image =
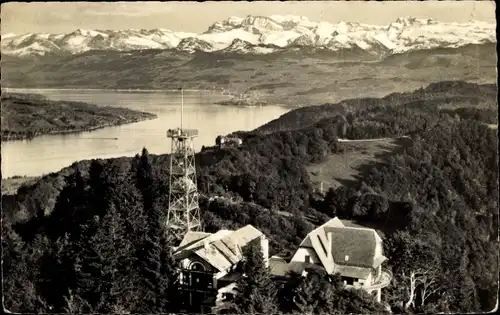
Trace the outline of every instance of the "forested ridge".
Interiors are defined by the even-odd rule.
[[[371,106],[354,107],[341,114],[334,113],[339,104],[324,105],[295,111],[253,132],[239,132],[245,143],[241,148],[206,148],[197,154],[198,184],[202,196],[200,203],[205,230],[210,232],[253,224],[270,238],[270,255],[295,248],[314,226],[303,217],[311,214],[322,221],[335,216],[375,227],[382,232],[388,264],[394,275],[392,286],[383,290],[382,299],[395,312],[471,312],[490,311],[495,307],[498,283],[498,132],[487,125],[498,121],[491,113],[496,107],[495,86],[456,82],[446,82],[401,95],[399,100],[393,95],[391,104],[378,100]],[[46,176],[34,185],[19,188],[18,195],[2,199],[3,215],[2,237],[5,307],[13,311],[135,312],[175,311],[175,288],[170,248],[162,225],[168,204],[168,156],[151,156],[145,151],[137,157],[77,162],[61,172]],[[258,286],[255,278],[244,280],[240,285],[245,294],[255,294],[249,303],[236,299],[238,312],[260,309],[264,296],[276,296],[264,304],[276,307],[260,311],[346,313],[380,312],[381,308],[360,292],[344,291],[336,279],[312,272],[306,280],[297,279],[284,289],[271,294],[270,288]],[[338,137],[354,139],[404,136],[410,136],[411,145],[386,157],[384,162],[365,167],[357,183],[321,194],[314,191],[305,166],[339,152]],[[269,275],[261,269],[254,276],[265,280]],[[285,307],[293,296],[297,302],[292,308]],[[249,266],[247,262],[242,268],[260,268],[256,262]],[[288,126],[280,131],[271,131],[280,124]],[[288,211],[292,216],[282,216],[279,211]],[[299,115],[305,122],[293,123]]]

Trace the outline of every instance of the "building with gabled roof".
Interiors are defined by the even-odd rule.
[[[179,246],[175,249],[174,254],[175,259],[180,262],[181,271],[179,281],[180,287],[186,300],[182,302],[187,306],[201,306],[205,309],[209,309],[224,299],[226,295],[230,294],[234,287],[234,282],[241,276],[234,270],[243,257],[243,249],[248,245],[254,242],[260,242],[266,266],[268,259],[268,241],[264,234],[250,224],[234,231],[230,230],[220,230],[215,233],[209,233],[190,231],[186,233]],[[195,308],[190,310],[197,311]]]
[[[286,277],[289,272],[301,273],[308,267],[320,267],[325,269],[328,274],[334,274],[339,273],[346,287],[362,288],[376,296],[379,302],[381,298],[381,289],[389,285],[393,275],[388,270],[382,270],[382,263],[387,259],[383,254],[382,240],[374,229],[346,226],[339,218],[334,218],[310,232],[302,242],[289,262],[277,256],[271,257],[269,261],[272,274],[277,277]]]

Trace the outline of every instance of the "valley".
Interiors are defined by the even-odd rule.
[[[192,54],[161,50],[149,50],[128,52],[94,51],[68,56],[42,56],[28,59],[2,55],[2,83],[4,87],[90,89],[175,89],[182,86],[186,89],[207,89],[221,94],[224,89],[238,96],[242,95],[262,104],[283,104],[295,106],[305,106],[326,103],[334,103],[347,99],[363,97],[382,97],[390,93],[411,91],[434,82],[450,80],[462,80],[478,83],[492,83],[496,81],[496,49],[494,44],[466,46],[454,49],[440,49],[409,52],[399,55],[393,55],[377,61],[370,60],[373,56],[366,54],[357,55],[350,51],[338,52],[302,54],[292,52],[263,55],[226,54],[198,52]]]

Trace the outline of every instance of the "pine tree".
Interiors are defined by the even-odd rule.
[[[272,314],[276,313],[277,309],[277,289],[272,279],[268,268],[265,266],[264,259],[260,243],[252,243],[244,248],[243,259],[241,266],[242,275],[236,283],[237,293],[234,300],[235,307],[233,311],[237,313],[249,313]]]
[[[178,285],[178,269],[177,263],[173,255],[173,245],[164,233],[160,242],[162,251],[161,252],[161,266],[160,270],[162,277],[163,275],[162,289],[164,301],[164,311],[173,312],[178,312],[179,302],[178,302],[180,297],[177,285]]]
[[[99,301],[94,310],[101,313],[110,313],[120,298],[120,292],[117,281],[116,273],[118,265],[117,254],[120,250],[115,241],[116,237],[120,237],[120,228],[117,223],[118,219],[116,209],[112,203],[106,214],[101,221],[101,223],[97,232],[93,237],[93,242],[95,251],[99,258],[99,263],[101,267],[100,274],[100,278],[98,281],[100,296]]]
[[[333,307],[333,298],[337,287],[330,283],[330,277],[323,271],[312,269],[306,269],[307,275],[304,277],[300,275],[297,275],[298,279],[295,283],[295,287],[292,291],[292,301],[294,308],[304,314],[325,313],[336,311]]]
[[[141,270],[139,264],[139,258],[136,251],[138,246],[142,244],[142,240],[147,230],[147,226],[146,219],[143,212],[141,198],[135,187],[124,181],[120,186],[122,188],[117,194],[113,203],[117,210],[117,216],[115,219],[115,230],[114,235],[115,255],[117,262],[115,277],[115,286],[112,293],[119,296],[117,303],[121,309],[130,312],[135,309],[142,303],[137,293],[142,281]]]
[[[99,303],[100,295],[104,293],[100,291],[100,280],[104,266],[103,266],[98,253],[93,242],[95,241],[95,235],[99,221],[98,217],[94,217],[95,222],[90,222],[86,224],[85,233],[80,240],[79,246],[81,250],[76,257],[74,268],[76,275],[76,285],[74,289],[74,294],[86,301],[92,308],[84,311],[85,312],[94,312],[94,307]]]
[[[97,160],[92,160],[89,171],[89,181],[88,179],[89,186],[88,199],[93,214],[98,216],[103,217],[109,207],[110,201],[110,196],[113,190],[113,184],[106,168],[101,162]]]
[[[43,298],[39,296],[39,292],[37,292],[35,283],[29,279],[35,278],[33,274],[34,270],[30,266],[29,261],[32,257],[26,247],[23,241],[6,220],[2,220],[2,299],[3,305],[7,310],[17,313],[33,313],[39,311],[49,311]]]
[[[64,237],[65,233],[70,233],[75,239],[79,239],[80,222],[85,221],[88,214],[87,207],[86,181],[79,170],[78,170],[65,178],[65,185],[58,197],[54,209],[46,223],[45,233],[54,240],[60,237]]]
[[[68,289],[72,289],[72,296],[66,298],[74,301],[81,301],[80,306],[82,312],[110,312],[115,303],[110,293],[114,283],[114,271],[116,267],[116,263],[114,237],[116,210],[111,202],[114,192],[114,187],[103,165],[97,161],[93,161],[89,172],[88,189],[81,193],[85,200],[74,213],[76,221],[74,229],[68,235],[68,242],[65,246],[61,261],[64,266],[63,270],[67,270],[68,276],[71,281]]]
[[[172,274],[176,273],[172,269],[173,260],[165,236],[166,231],[162,223],[164,220],[164,214],[160,211],[157,203],[158,197],[158,190],[153,173],[153,169],[149,157],[148,151],[144,148],[141,155],[134,159],[136,174],[136,186],[142,194],[143,206],[144,213],[146,217],[147,229],[143,239],[141,249],[139,250],[141,271],[143,282],[141,298],[142,302],[138,311],[147,312],[163,312],[168,307],[167,298],[169,283],[173,281]]]

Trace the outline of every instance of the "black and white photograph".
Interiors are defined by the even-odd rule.
[[[494,313],[498,310],[499,280],[499,201],[496,3],[492,1],[202,1],[68,2],[9,2],[1,3],[1,264],[3,312],[11,314],[315,314],[441,314]]]

